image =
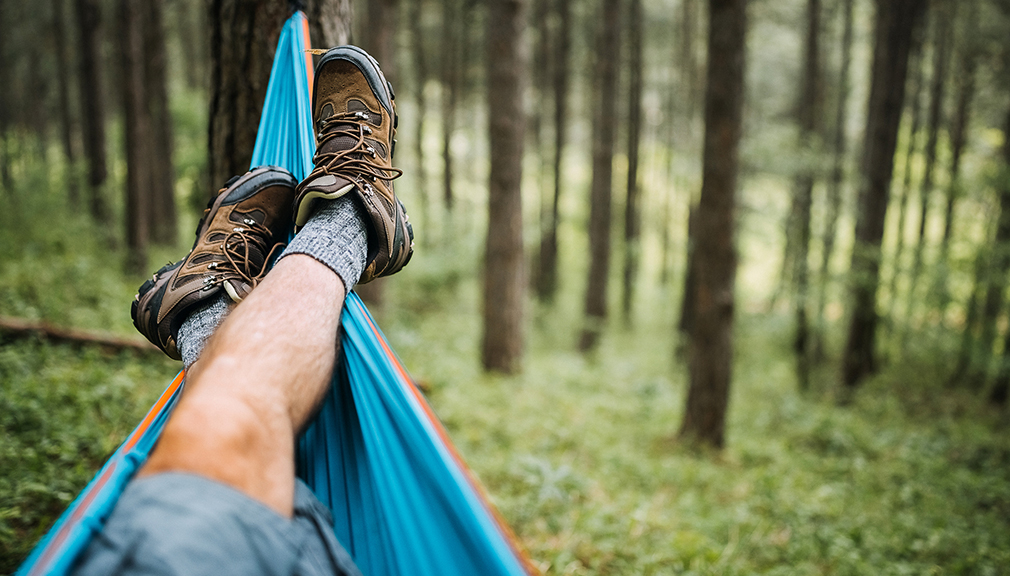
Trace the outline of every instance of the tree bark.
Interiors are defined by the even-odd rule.
[[[305,11],[309,23],[311,43],[316,47],[325,49],[351,43],[352,39],[353,6],[351,0],[308,0]]]
[[[152,241],[165,245],[174,245],[177,240],[177,214],[174,190],[175,180],[173,160],[174,148],[171,113],[167,83],[167,60],[162,6],[160,2],[143,2],[142,11],[144,70],[143,76],[150,115],[149,156],[151,179],[149,214],[149,228]]]
[[[88,171],[89,212],[96,222],[108,226],[111,222],[111,213],[105,195],[104,187],[107,177],[107,171],[105,127],[105,103],[103,84],[101,42],[102,34],[102,21],[99,0],[75,0],[79,31],[80,47],[80,72],[82,112],[82,130],[84,145],[84,153],[87,159]]]
[[[209,170],[213,191],[234,175],[243,174],[249,169],[273,58],[280,31],[288,14],[287,3],[268,0],[211,0],[208,5],[208,20],[211,25],[211,51],[210,108],[208,127],[209,145]]]
[[[559,207],[562,185],[562,163],[568,123],[568,108],[569,65],[571,41],[571,0],[557,0],[557,8],[559,23],[553,49],[554,144],[553,165],[553,195],[547,218],[547,227],[542,236],[538,261],[537,294],[542,301],[553,302],[558,286],[557,260],[559,248],[558,241]]]
[[[64,0],[52,0],[52,28],[55,52],[58,100],[62,146],[67,166],[65,176],[67,184],[69,205],[76,210],[80,205],[80,190],[76,167],[77,161],[77,149],[74,137],[75,131],[74,119],[77,115],[72,113],[70,103],[70,94],[72,77],[68,65],[69,59],[66,47],[67,28],[65,20]]]
[[[597,85],[596,113],[592,131],[592,167],[590,221],[589,227],[590,249],[590,260],[585,301],[585,323],[579,340],[579,349],[584,352],[592,351],[597,345],[607,314],[607,288],[609,276],[610,250],[613,145],[616,127],[617,63],[620,47],[620,0],[603,0],[602,5],[600,37],[597,46],[595,77]]]
[[[8,131],[10,123],[11,95],[9,90],[0,90],[0,185],[10,198],[13,198],[13,185],[10,170],[10,148],[8,142]],[[0,2],[0,55],[5,54],[10,35],[4,4]],[[0,57],[0,86],[11,86],[10,75],[11,63],[4,58]]]
[[[827,207],[822,239],[823,248],[820,268],[817,313],[818,329],[815,336],[814,353],[815,358],[824,358],[826,325],[825,312],[830,275],[830,261],[834,250],[838,221],[841,211],[847,149],[846,127],[848,118],[847,109],[850,91],[850,74],[853,37],[853,0],[843,0],[843,28],[841,52],[841,63],[838,72],[834,139],[832,147],[833,157],[831,172],[827,192]]]
[[[951,157],[949,174],[950,178],[946,193],[946,205],[944,215],[944,229],[938,261],[937,295],[939,299],[941,314],[946,308],[950,299],[947,278],[950,239],[952,235],[953,216],[955,204],[961,193],[961,182],[960,177],[962,153],[967,139],[971,103],[974,97],[976,81],[975,82],[978,50],[973,36],[978,27],[978,0],[968,0],[967,24],[962,28],[966,31],[962,42],[960,64],[957,71],[957,95],[956,106],[951,123],[950,134]]]
[[[490,143],[489,214],[484,273],[484,330],[482,346],[482,362],[485,370],[513,373],[520,371],[523,345],[523,311],[525,266],[523,260],[521,191],[525,120],[523,109],[524,64],[521,47],[525,17],[523,0],[490,0],[487,22],[488,104]]]
[[[461,27],[458,0],[443,0],[442,25],[441,73],[442,93],[442,146],[443,168],[443,194],[445,210],[451,214],[454,202],[453,177],[453,162],[451,150],[451,141],[455,128],[455,113],[459,89],[459,55]]]
[[[798,231],[794,269],[796,292],[794,303],[796,322],[794,344],[797,377],[801,391],[809,388],[810,356],[808,310],[809,275],[808,254],[811,235],[812,198],[816,175],[814,166],[804,166],[797,177],[795,185],[798,214]],[[807,34],[804,52],[804,70],[802,76],[801,94],[798,116],[800,131],[800,149],[809,151],[819,149],[817,137],[820,126],[820,58],[819,35],[821,5],[819,0],[807,0]]]
[[[746,0],[709,0],[710,10],[702,192],[697,211],[695,304],[694,319],[689,347],[690,380],[684,419],[678,436],[688,441],[720,448],[725,444],[725,419],[728,403],[733,361],[733,342],[734,288],[737,256],[734,243],[735,209],[744,88],[746,17]]]
[[[391,84],[395,84],[397,73],[395,42],[395,32],[397,28],[398,0],[370,0],[367,5],[369,9],[367,13],[369,34],[365,38],[365,45],[367,49],[379,64],[386,78]]]
[[[843,362],[843,382],[850,388],[856,386],[876,369],[875,342],[877,321],[876,295],[879,278],[881,248],[898,132],[905,89],[905,84],[913,27],[925,8],[925,0],[876,0],[877,21],[867,118],[863,149],[862,174],[855,229],[855,241],[851,261],[851,316]]]
[[[922,97],[925,81],[922,62],[924,47],[925,26],[920,21],[913,31],[912,46],[910,50],[910,68],[912,75],[912,94],[909,102],[911,121],[904,161],[903,182],[898,202],[899,212],[898,218],[896,246],[894,251],[891,278],[889,284],[890,301],[887,317],[892,328],[897,322],[897,283],[901,272],[905,244],[905,233],[909,200],[911,195],[913,172],[913,161],[918,151],[917,142],[921,127]]]
[[[628,30],[630,35],[628,117],[628,172],[627,176],[624,231],[624,258],[622,304],[622,311],[625,323],[630,325],[632,316],[633,292],[638,269],[640,228],[638,171],[641,123],[642,73],[643,18],[641,0],[630,0]]]
[[[933,73],[930,91],[930,104],[927,120],[927,142],[924,150],[925,158],[925,166],[920,191],[920,223],[909,284],[905,321],[912,322],[918,282],[922,273],[923,261],[926,239],[925,234],[927,223],[929,199],[934,187],[934,176],[940,125],[942,121],[943,106],[947,76],[949,46],[954,12],[950,0],[936,0],[933,61]]]
[[[127,176],[125,186],[125,220],[127,252],[126,269],[130,273],[143,274],[147,268],[147,251],[150,229],[151,196],[153,177],[151,162],[152,155],[151,118],[148,106],[148,86],[144,73],[144,40],[142,4],[133,0],[120,0],[118,33],[121,62],[121,82],[125,119],[125,144],[127,159]]]
[[[413,62],[417,84],[416,91],[417,108],[414,141],[417,163],[415,167],[417,194],[421,204],[420,209],[420,216],[421,228],[429,233],[421,235],[422,243],[428,244],[431,238],[430,227],[430,204],[427,188],[427,175],[425,161],[424,126],[427,109],[427,101],[425,89],[429,77],[428,64],[425,46],[425,33],[421,26],[424,0],[410,0],[409,21]]]

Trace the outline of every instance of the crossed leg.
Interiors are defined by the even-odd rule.
[[[186,389],[149,460],[139,473],[140,478],[164,472],[190,472],[231,486],[285,516],[291,518],[295,487],[294,454],[296,434],[306,425],[327,391],[335,360],[337,329],[346,289],[340,277],[320,262],[303,254],[293,254],[280,260],[257,288],[224,321],[187,375]]]

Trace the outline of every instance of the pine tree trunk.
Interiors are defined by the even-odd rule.
[[[397,77],[397,72],[395,44],[395,32],[397,28],[398,0],[371,0],[367,3],[368,9],[367,15],[369,33],[364,39],[364,44],[369,53],[374,57],[379,64],[387,80],[395,86]]]
[[[441,67],[442,99],[442,144],[443,170],[443,198],[446,212],[451,214],[454,202],[453,177],[453,162],[451,150],[451,141],[455,128],[455,114],[459,88],[459,37],[461,33],[458,0],[443,0]]]
[[[484,276],[484,331],[482,345],[482,359],[485,370],[513,373],[520,371],[523,345],[523,307],[525,290],[522,233],[521,187],[525,121],[523,102],[524,64],[520,45],[525,18],[523,0],[490,0],[487,24],[488,99],[490,143],[489,213]]]
[[[288,12],[287,3],[268,0],[210,0],[208,19],[211,25],[211,61],[209,130],[209,170],[212,186],[214,191],[232,176],[245,173],[249,168],[277,41]]]
[[[950,136],[951,159],[944,217],[944,229],[938,261],[937,290],[941,313],[945,311],[950,299],[947,278],[950,239],[952,235],[953,215],[956,201],[960,195],[961,182],[960,177],[962,153],[967,139],[971,103],[974,97],[977,54],[973,36],[978,27],[978,0],[968,0],[967,24],[963,27],[966,32],[962,41],[960,65],[957,71],[957,95],[956,106],[951,123]]]
[[[841,64],[838,72],[836,109],[832,167],[827,192],[827,202],[825,222],[822,237],[822,255],[820,268],[817,310],[816,314],[818,325],[813,348],[815,358],[821,359],[825,358],[825,340],[826,326],[825,311],[830,275],[830,261],[834,251],[838,221],[841,211],[847,149],[846,127],[848,118],[847,109],[850,91],[850,74],[853,37],[853,10],[854,0],[843,0],[843,28],[841,52]]]
[[[919,229],[908,293],[905,321],[909,323],[913,320],[914,307],[918,282],[922,272],[926,239],[925,234],[927,223],[929,199],[934,187],[934,171],[945,93],[949,47],[953,16],[951,0],[937,0],[935,12],[934,53],[932,82],[930,90],[930,104],[927,120],[927,142],[924,150],[925,160],[925,167],[919,195],[920,207]]]
[[[150,232],[151,191],[153,178],[151,162],[152,155],[151,118],[147,105],[148,99],[147,84],[144,73],[144,40],[142,4],[131,0],[120,0],[118,35],[120,45],[122,93],[125,119],[125,145],[127,157],[127,173],[125,193],[125,214],[127,254],[126,269],[134,274],[141,274],[147,271],[147,249]]]
[[[558,242],[559,208],[562,185],[562,163],[568,123],[568,106],[569,66],[571,39],[571,0],[557,0],[557,9],[559,21],[553,52],[554,63],[553,70],[554,120],[553,194],[547,219],[547,228],[542,236],[538,261],[537,294],[542,301],[552,302],[557,291],[558,281],[557,261],[559,248]]]
[[[801,390],[809,389],[810,351],[808,314],[809,278],[808,253],[811,236],[811,212],[815,172],[814,166],[804,166],[798,175],[795,185],[798,210],[798,231],[794,269],[796,292],[794,303],[796,322],[794,344],[797,362],[797,377]],[[817,136],[820,125],[820,61],[819,36],[821,4],[819,0],[807,0],[807,34],[804,52],[804,69],[802,80],[800,104],[798,108],[800,131],[800,148],[804,150],[818,149]]]
[[[689,347],[690,380],[684,418],[678,436],[688,441],[720,448],[725,444],[725,421],[732,373],[733,345],[734,288],[737,256],[734,243],[735,209],[744,88],[746,17],[746,0],[709,0],[710,11],[702,191],[697,211],[695,304],[694,318]]]
[[[887,316],[892,332],[898,321],[897,314],[897,283],[901,273],[905,243],[905,233],[909,201],[911,196],[913,173],[913,160],[916,156],[918,136],[921,128],[922,108],[922,96],[925,83],[922,61],[924,46],[925,25],[920,21],[913,31],[913,37],[910,55],[910,71],[912,75],[912,94],[909,102],[911,121],[904,161],[903,182],[897,205],[899,210],[896,238],[889,289],[890,298]]]
[[[424,0],[410,0],[410,9],[409,16],[412,56],[416,79],[416,95],[417,107],[414,142],[417,161],[415,172],[417,195],[420,201],[420,220],[422,233],[420,242],[430,246],[431,231],[430,220],[430,203],[427,187],[426,157],[424,139],[424,126],[427,109],[427,101],[425,89],[429,76],[424,33],[421,24]]]
[[[351,0],[308,0],[305,11],[309,24],[311,41],[314,47],[323,49],[343,45],[350,44],[352,39],[351,29],[353,18],[352,4]]]
[[[8,139],[8,130],[10,125],[11,95],[9,90],[0,90],[0,185],[7,194],[9,198],[13,199],[13,184],[10,169],[11,160]],[[5,4],[0,1],[0,55],[5,55],[9,41],[8,21],[5,12]],[[4,58],[0,56],[0,86],[11,86],[10,76],[11,64]]]
[[[84,145],[84,153],[87,159],[88,171],[89,212],[95,221],[104,225],[111,224],[111,213],[105,195],[104,187],[107,177],[107,165],[105,127],[105,100],[104,96],[101,52],[102,22],[99,0],[76,0],[76,6],[80,44],[80,73],[82,130]]]
[[[877,321],[876,296],[879,279],[881,248],[898,131],[904,97],[906,76],[914,26],[925,7],[925,0],[876,0],[877,17],[867,121],[863,148],[862,175],[856,220],[855,239],[851,262],[851,316],[843,362],[843,382],[850,387],[855,387],[876,369],[875,344]]]
[[[630,35],[629,42],[630,53],[629,58],[628,158],[627,191],[625,207],[624,267],[623,272],[622,312],[626,325],[631,323],[634,286],[638,270],[640,225],[638,172],[641,124],[642,72],[642,36],[643,18],[641,0],[630,0],[628,30]]]
[[[592,131],[592,174],[590,200],[591,204],[589,229],[590,247],[590,260],[585,301],[585,323],[579,340],[579,349],[584,352],[592,351],[597,345],[607,313],[607,288],[609,277],[610,252],[613,144],[616,131],[617,62],[620,46],[620,0],[603,0],[602,5],[600,39],[597,44],[595,77],[597,84],[596,114]]]
[[[165,245],[175,245],[177,238],[177,215],[174,190],[175,179],[173,161],[174,145],[167,82],[167,60],[162,8],[160,2],[143,2],[144,78],[151,121],[149,139],[151,182],[149,209],[149,227],[151,238],[154,242]]]
[[[52,0],[52,28],[55,52],[56,69],[61,141],[67,166],[66,177],[69,204],[73,208],[78,208],[80,204],[80,191],[76,168],[77,161],[76,144],[74,138],[74,119],[76,115],[71,112],[70,101],[70,83],[72,78],[69,68],[69,58],[66,48],[67,27],[65,21],[64,0]]]

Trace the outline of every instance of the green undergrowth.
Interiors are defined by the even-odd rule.
[[[1010,422],[968,393],[943,387],[945,341],[938,339],[868,383],[842,408],[836,400],[835,375],[825,367],[808,395],[798,394],[788,353],[790,325],[784,316],[743,315],[739,318],[727,448],[719,453],[692,450],[675,442],[687,381],[672,332],[674,306],[659,301],[643,303],[632,330],[613,320],[596,355],[576,354],[579,287],[567,284],[554,307],[529,304],[524,372],[517,376],[484,375],[480,369],[479,242],[420,251],[411,266],[387,284],[385,306],[376,317],[409,370],[424,388],[459,449],[545,574],[1002,574],[1010,562]],[[0,340],[0,573],[10,572],[141,417],[175,372],[173,362],[32,340]],[[39,219],[0,216],[0,313],[131,335],[127,304],[140,280],[121,275],[118,252],[107,248],[96,229],[68,211],[54,208],[47,229]]]

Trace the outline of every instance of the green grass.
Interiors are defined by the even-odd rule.
[[[456,245],[423,252],[388,288],[389,303],[378,319],[409,370],[430,389],[430,399],[461,451],[545,574],[1002,574],[1010,562],[1010,421],[966,392],[946,389],[940,384],[952,346],[945,336],[922,335],[916,354],[871,380],[844,409],[834,401],[834,376],[827,367],[819,372],[811,395],[798,395],[788,350],[789,322],[784,316],[744,314],[738,320],[736,361],[726,450],[719,454],[693,451],[675,443],[685,391],[685,369],[674,353],[672,296],[657,289],[641,307],[634,331],[613,322],[598,353],[588,358],[573,352],[578,330],[579,286],[570,270],[564,270],[566,290],[553,310],[531,305],[524,374],[515,377],[487,376],[479,369],[478,241],[466,249]],[[0,573],[10,573],[152,403],[177,369],[173,362],[30,340],[3,341],[0,350]],[[22,194],[18,210],[0,215],[0,313],[131,334],[127,304],[140,280],[120,274],[120,253],[107,249],[96,229],[62,205],[60,194]],[[29,174],[43,192],[49,180]]]

